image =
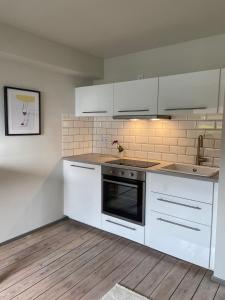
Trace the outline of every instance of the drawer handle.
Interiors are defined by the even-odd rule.
[[[177,202],[168,200],[161,198],[157,198],[158,201],[169,203],[182,206],[194,209],[201,210],[202,208],[198,206],[194,206],[190,205]]]
[[[119,110],[117,111],[121,113],[132,112],[146,112],[150,110],[148,109],[139,109],[135,110]]]
[[[95,168],[91,167],[80,166],[76,165],[69,165],[72,167],[80,168],[84,169],[95,170]]]
[[[194,109],[198,110],[199,109],[200,110],[207,109],[207,107],[186,107],[184,108],[166,108],[163,110],[168,111],[173,111],[188,110],[196,110]]]
[[[182,227],[196,231],[201,231],[199,228],[193,227],[186,225],[178,223],[171,221],[161,218],[158,218],[156,219],[162,222],[168,223],[174,225]]]
[[[107,111],[83,111],[82,113],[86,114],[91,113],[107,113]]]
[[[121,226],[122,227],[135,231],[136,231],[136,228],[131,227],[115,222],[110,220],[106,220],[106,222]]]

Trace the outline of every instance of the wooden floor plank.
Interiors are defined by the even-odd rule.
[[[32,254],[37,253],[42,250],[47,248],[54,243],[57,245],[61,239],[66,237],[71,236],[74,234],[76,235],[78,229],[81,232],[87,231],[86,227],[80,226],[76,229],[72,227],[74,226],[68,226],[70,227],[65,227],[64,230],[63,230],[49,238],[34,244],[34,245],[26,247],[26,248],[4,259],[0,260],[0,270],[8,266],[24,259],[25,259]]]
[[[133,254],[137,252],[138,247],[141,247],[137,244],[131,244],[124,248],[114,256],[110,259],[108,260],[83,280],[74,286],[65,294],[61,297],[59,298],[66,299],[79,299],[83,296],[105,278],[112,272],[128,259],[128,258],[133,256]]]
[[[42,300],[53,300],[57,299],[66,300],[98,300],[118,282],[122,285],[152,300],[225,300],[225,287],[211,281],[212,272],[161,253],[157,251],[130,241],[80,223],[66,220],[41,229],[4,245],[0,246],[0,300],[8,300],[12,299],[21,300],[35,299]]]
[[[211,271],[207,271],[201,283],[198,288],[198,289],[193,297],[193,300],[213,300],[217,292],[219,285],[218,283],[212,281],[211,279],[212,273]]]
[[[224,300],[225,298],[225,286],[220,285],[220,287],[219,287],[215,296],[214,300]]]
[[[112,257],[114,256],[127,246],[129,242],[123,239],[120,239],[115,242],[109,247],[92,259],[86,264],[79,269],[76,270],[67,277],[66,277],[60,282],[55,285],[44,293],[43,293],[37,298],[38,300],[47,299],[55,299],[64,294],[75,285],[77,284],[86,278],[93,272],[97,269]]]
[[[29,299],[33,299],[37,297],[45,291],[49,289],[53,286],[60,282],[70,275],[76,270],[78,270],[84,266],[88,265],[88,262],[106,249],[110,247],[111,244],[115,243],[114,248],[117,249],[117,241],[115,237],[105,239],[93,247],[83,254],[79,256],[74,260],[68,264],[61,268],[56,271],[49,276],[39,282],[16,297],[16,299],[24,300]],[[108,259],[108,254],[106,251],[105,259]],[[100,256],[100,264],[102,258]]]
[[[23,264],[20,268],[14,269],[8,276],[4,276],[4,271],[0,272],[0,278],[2,277],[0,284],[0,292],[6,289],[34,273],[43,268],[72,251],[77,247],[85,242],[90,243],[97,234],[101,234],[99,230],[89,230],[82,234],[75,236],[73,241],[69,242],[64,241],[65,243],[64,245],[62,240],[58,243],[58,247],[55,247],[51,252],[49,248],[44,254],[42,251],[42,257],[38,260],[34,262],[27,265]]]
[[[180,284],[174,293],[171,298],[171,300],[180,300],[180,299],[184,300],[188,300],[192,298],[196,291],[206,272],[206,270],[195,265],[193,265]]]
[[[105,235],[102,233],[98,235],[95,235],[93,239],[89,239],[86,243],[83,243],[83,239],[81,239],[77,238],[76,243],[77,241],[77,247],[74,247],[74,249],[66,254],[55,260],[51,263],[35,272],[33,272],[29,277],[25,277],[22,281],[22,279],[17,283],[6,289],[0,293],[0,299],[2,298],[6,300],[16,296],[18,294],[31,287],[48,276],[71,262],[85,252],[96,245],[101,241],[104,239]]]
[[[173,269],[169,272],[162,282],[159,285],[153,292],[150,296],[152,298],[150,299],[159,300],[168,300],[171,296],[190,268],[191,264],[188,263],[183,261],[178,261],[175,265]]]
[[[142,249],[138,249],[137,251],[126,260],[117,268],[111,273],[92,289],[81,298],[79,299],[86,300],[90,299],[95,300],[99,299],[118,282],[119,282],[131,272],[143,259],[143,254]],[[76,299],[76,288],[75,288],[72,295],[71,294],[63,296],[65,297],[60,298],[61,300]]]
[[[172,269],[178,260],[176,258],[169,256],[164,256],[162,260],[158,262],[158,263],[149,273],[135,288],[135,292],[136,292],[146,297],[149,297],[156,288],[166,276]]]
[[[120,282],[120,284],[130,289],[135,289],[137,286],[146,276],[155,266],[160,260],[160,259],[165,255],[159,252],[155,251],[154,251],[148,248],[147,247],[146,255],[145,259],[129,274]]]
[[[39,243],[39,248],[35,247],[35,252],[33,247],[28,247],[26,251],[19,252],[18,255],[14,255],[4,262],[5,267],[3,268],[0,267],[0,291],[1,289],[1,283],[6,281],[8,279],[14,274],[35,262],[36,262],[43,258],[43,256],[47,255],[52,252],[61,247],[66,243],[71,242],[75,238],[84,233],[90,230],[89,228],[78,227],[78,228],[71,227],[71,231],[63,232],[54,237],[49,239],[43,243]]]
[[[45,239],[49,238],[54,235],[59,233],[61,231],[66,228],[69,228],[71,223],[67,220],[63,220],[63,221],[47,226],[36,231],[19,238],[0,246],[0,260],[4,259],[9,256],[18,252]]]

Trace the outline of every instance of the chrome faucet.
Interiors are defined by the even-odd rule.
[[[201,155],[201,149],[203,146],[203,135],[199,135],[197,143],[197,150],[196,161],[196,165],[200,165],[202,162],[206,162],[208,160],[202,156]]]

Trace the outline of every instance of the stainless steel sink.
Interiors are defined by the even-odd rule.
[[[165,170],[166,171],[180,173],[184,174],[188,174],[206,177],[212,177],[218,174],[219,172],[219,168],[210,167],[204,166],[193,165],[183,164],[173,163],[175,164],[172,164],[162,167],[161,170]]]

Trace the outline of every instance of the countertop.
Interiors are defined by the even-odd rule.
[[[165,165],[169,165],[173,162],[158,161],[154,160],[148,160],[150,161],[160,163],[157,165],[152,167],[146,168],[142,168],[127,166],[121,166],[121,168],[142,171],[158,173],[163,174],[167,174],[171,176],[181,177],[214,182],[218,182],[219,176],[220,175],[218,175],[211,177],[206,177],[202,176],[185,174],[176,172],[177,173],[163,170],[162,167],[167,166]],[[119,159],[119,157],[118,156],[114,156],[102,154],[94,153],[89,153],[87,154],[77,155],[73,156],[65,157],[62,159],[65,160],[73,162],[78,162],[91,164],[98,165],[115,166],[119,166],[112,163],[114,162],[108,163],[107,162]],[[146,162],[146,159],[141,159],[126,157],[123,158],[129,159],[140,160],[145,160]]]

